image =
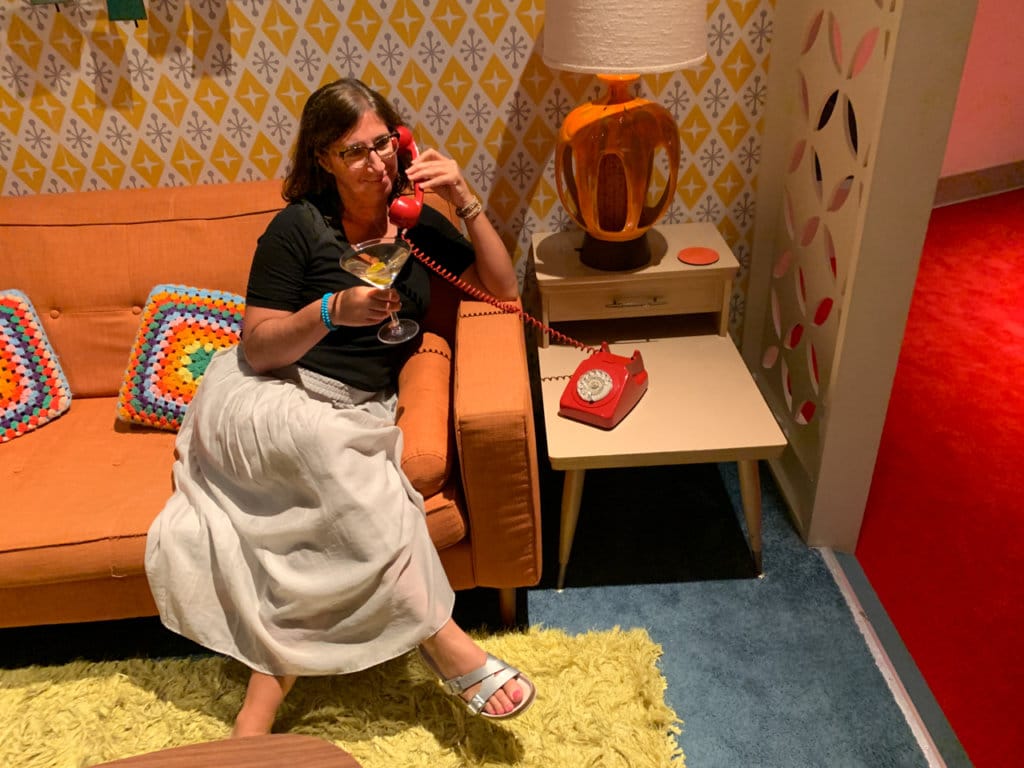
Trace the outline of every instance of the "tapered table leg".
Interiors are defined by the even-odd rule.
[[[572,548],[574,536],[578,520],[584,480],[585,476],[585,470],[566,470],[564,479],[561,512],[559,555],[559,573],[557,585],[557,589],[561,590],[564,586],[566,571]]]
[[[761,492],[757,460],[741,460],[737,462],[742,505],[746,522],[750,547],[758,576],[763,575],[762,558],[762,536],[761,532],[762,514]]]

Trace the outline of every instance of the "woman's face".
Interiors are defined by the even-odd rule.
[[[384,160],[373,150],[362,161],[341,155],[345,150],[357,146],[369,147],[389,133],[387,126],[375,112],[368,110],[362,115],[354,128],[331,145],[317,157],[321,167],[334,177],[341,200],[346,207],[358,204],[372,204],[378,202],[385,207],[391,193],[398,169],[396,152]]]

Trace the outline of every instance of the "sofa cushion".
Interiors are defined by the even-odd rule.
[[[115,397],[101,398],[77,398],[74,407],[47,427],[0,447],[0,488],[4,489],[0,509],[0,586],[50,583],[101,577],[117,577],[142,571],[142,554],[149,525],[162,508],[172,491],[171,469],[176,435],[167,431],[132,428],[115,420]]]
[[[245,299],[233,293],[176,285],[163,284],[155,287],[148,297],[118,396],[117,415],[123,421],[162,429],[177,430],[209,362],[215,351],[238,344]]]
[[[134,428],[113,419],[114,398],[77,399],[74,410],[47,428],[3,447],[0,477],[4,503],[0,504],[0,588],[58,583],[106,576],[118,578],[142,573],[147,530],[172,493],[172,468],[175,434],[164,430]],[[466,538],[467,532],[461,493],[453,480],[441,491],[426,498],[427,527],[436,546],[440,551]],[[46,482],[41,482],[36,467],[47,466]]]
[[[65,376],[47,339],[37,313],[26,295],[17,289],[0,290],[0,443],[6,442],[40,427],[63,414],[70,407],[72,395]]]

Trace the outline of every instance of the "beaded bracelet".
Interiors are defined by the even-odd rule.
[[[463,220],[469,221],[479,215],[483,207],[480,201],[476,196],[469,203],[456,209],[456,215]]]
[[[334,331],[338,330],[340,326],[335,325],[332,321],[330,315],[330,303],[333,293],[329,292],[324,294],[321,300],[320,309],[321,320],[328,331]]]

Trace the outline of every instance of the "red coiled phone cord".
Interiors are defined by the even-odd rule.
[[[405,237],[406,242],[410,242],[411,253],[422,263],[441,277],[474,298],[487,303],[507,313],[518,315],[524,323],[538,329],[547,334],[552,341],[557,341],[577,348],[589,354],[596,354],[599,350],[545,325],[519,307],[500,300],[492,296],[463,280],[446,269],[421,251]]]

